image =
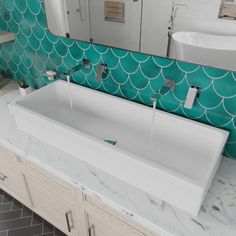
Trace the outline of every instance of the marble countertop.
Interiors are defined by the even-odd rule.
[[[151,196],[140,190],[105,173],[83,162],[78,159],[48,145],[18,130],[16,126],[14,118],[8,111],[8,103],[15,100],[19,97],[18,90],[14,90],[0,97],[0,144],[11,150],[17,154],[34,162],[52,173],[65,180],[76,185],[86,193],[98,198],[106,204],[117,210],[123,214],[127,215],[135,221],[143,225],[158,235],[163,236],[236,236],[236,161],[227,158],[223,158],[222,162],[212,185],[202,207],[202,209],[198,217],[194,217],[178,209],[163,201]]]
[[[19,86],[17,82],[13,81],[10,82],[6,84],[1,88],[0,89],[0,97],[12,91],[16,90]]]

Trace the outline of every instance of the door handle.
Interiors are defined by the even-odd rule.
[[[95,236],[95,226],[93,225],[91,226],[90,226],[88,230],[89,234],[89,236]]]
[[[80,11],[79,9],[80,17],[81,21],[86,21],[86,5],[85,0],[79,0],[79,7]]]
[[[72,212],[71,210],[65,213],[66,221],[69,234],[72,230],[73,228],[73,227]],[[71,218],[72,224],[70,224],[70,217],[69,217],[71,214]]]

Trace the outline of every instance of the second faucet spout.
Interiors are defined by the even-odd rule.
[[[75,73],[84,68],[88,67],[90,65],[90,61],[86,59],[83,59],[83,60],[82,64],[77,65],[69,69],[65,72],[63,74],[66,76],[70,76]]]
[[[163,87],[156,92],[151,98],[151,101],[154,103],[156,103],[161,97],[165,95],[170,91],[174,91],[176,82],[174,80],[166,79],[165,78],[165,83]]]

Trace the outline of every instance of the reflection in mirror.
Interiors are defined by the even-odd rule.
[[[222,3],[220,11],[220,16],[218,17],[226,19],[231,19],[236,20],[236,0],[223,0]]]
[[[86,41],[129,50],[138,51],[140,50],[141,11],[142,0],[136,1],[127,0],[119,1],[89,0],[44,0],[49,29],[53,33],[59,36],[69,37],[74,39]]]
[[[56,35],[93,43],[134,51],[196,63],[236,71],[236,65],[235,61],[236,55],[236,0],[133,0],[44,0],[48,26],[51,32]]]

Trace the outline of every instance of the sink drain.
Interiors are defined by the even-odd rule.
[[[112,138],[108,138],[104,139],[104,141],[105,142],[114,146],[117,144],[117,140]]]

